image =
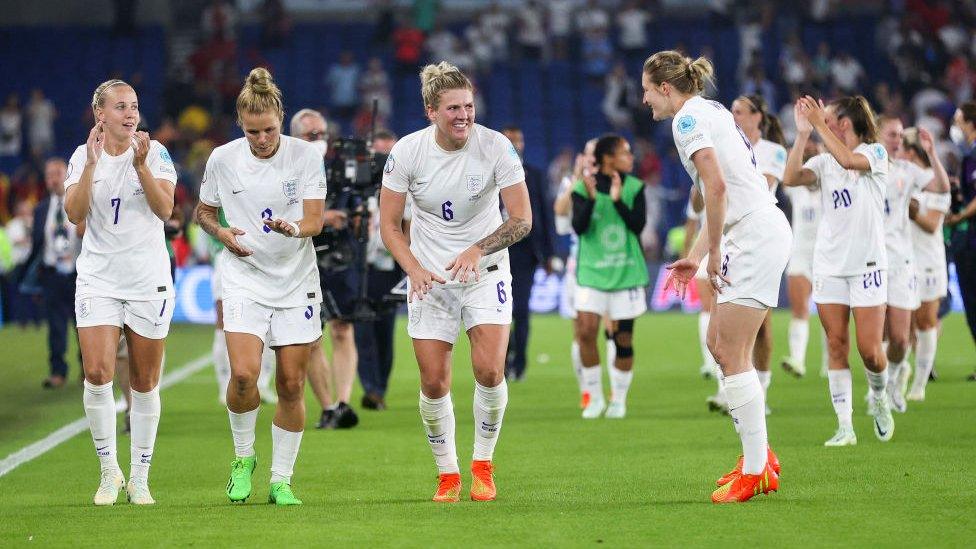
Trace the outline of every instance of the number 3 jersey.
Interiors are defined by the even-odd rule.
[[[823,153],[810,158],[803,167],[815,173],[821,192],[822,217],[818,229],[814,254],[813,271],[815,276],[854,276],[879,269],[887,269],[888,264],[885,246],[884,203],[889,167],[889,158],[883,146],[877,143],[863,143],[852,151],[867,158],[871,168],[866,171],[848,170],[843,168],[830,153]]]
[[[77,295],[88,297],[109,297],[123,300],[146,301],[175,297],[164,233],[164,222],[152,212],[133,164],[134,150],[130,147],[118,156],[112,156],[103,150],[93,172],[91,203],[82,244],[82,249],[77,262]],[[145,163],[155,179],[162,179],[175,186],[177,178],[174,166],[166,147],[152,139]],[[86,145],[80,145],[74,152],[69,161],[65,183],[66,190],[78,183],[87,162]]]
[[[435,141],[436,127],[432,125],[406,136],[395,144],[384,168],[383,186],[395,192],[407,193],[412,200],[411,251],[424,268],[448,281],[447,286],[459,286],[460,282],[452,282],[446,267],[463,251],[496,230],[502,223],[499,202],[499,189],[523,182],[525,177],[521,161],[510,140],[500,133],[474,123],[465,146],[456,151],[445,151]],[[483,272],[489,266],[499,264],[508,270],[508,251],[504,249],[482,258],[478,269]]]
[[[727,187],[727,206],[724,232],[751,212],[776,203],[776,199],[770,192],[766,178],[760,173],[751,145],[736,125],[731,113],[720,103],[696,96],[687,100],[672,120],[673,136],[681,161],[693,182],[701,187],[701,180],[692,158],[693,153],[706,148],[713,149]]]
[[[281,136],[279,150],[269,159],[258,159],[251,151],[246,138],[239,138],[215,149],[208,160],[200,191],[200,199],[204,204],[222,208],[229,226],[242,230],[245,234],[237,236],[237,243],[254,253],[241,258],[227,250],[223,251],[221,280],[224,296],[241,296],[263,305],[281,308],[301,307],[321,302],[318,272],[311,238],[293,238],[272,231],[263,224],[266,219],[280,219],[295,222],[303,218],[303,200],[324,200],[326,193],[326,181],[323,156],[309,143],[291,136]]]

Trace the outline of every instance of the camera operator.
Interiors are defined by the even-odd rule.
[[[356,321],[355,326],[355,340],[359,358],[358,374],[365,393],[361,403],[364,409],[386,410],[385,395],[393,363],[395,326],[397,303],[391,303],[383,299],[402,278],[404,274],[386,248],[379,235],[378,199],[370,198],[368,204],[370,215],[367,251],[367,293],[370,307],[377,313],[374,321]],[[390,130],[380,130],[374,135],[372,149],[375,153],[388,155],[398,137]],[[404,215],[404,234],[409,234],[409,209]]]
[[[333,351],[332,364],[326,359],[320,340],[312,344],[312,350],[307,376],[314,392],[323,409],[317,428],[321,429],[352,428],[358,424],[358,417],[348,403],[350,399],[357,359],[352,323],[335,317],[350,314],[358,291],[358,276],[353,267],[338,269],[323,269],[320,263],[319,272],[323,295],[333,297],[339,311],[333,311],[327,298],[322,308],[323,317],[328,322]],[[327,150],[326,133],[327,127],[325,119],[320,112],[310,109],[302,109],[291,118],[290,134],[320,146],[324,163]],[[325,229],[334,234],[337,242],[347,245],[350,250],[355,250],[352,234],[348,227],[348,213],[343,209],[349,205],[347,196],[343,193],[333,194],[330,188],[331,203],[327,198],[325,216]],[[331,389],[335,389],[335,400],[331,394]]]

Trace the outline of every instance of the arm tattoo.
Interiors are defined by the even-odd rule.
[[[506,248],[524,238],[531,231],[531,223],[523,219],[511,217],[492,233],[475,244],[482,249],[484,255],[488,255]]]
[[[197,223],[204,231],[212,236],[216,236],[217,233],[221,228],[216,211],[208,207],[205,207],[202,203],[197,206],[195,214],[195,219]]]

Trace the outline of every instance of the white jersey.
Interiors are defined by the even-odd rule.
[[[792,228],[794,236],[794,250],[798,253],[807,251],[812,255],[817,236],[818,227],[821,219],[822,207],[819,188],[813,188],[802,186],[785,187],[784,191],[789,198],[792,206]]]
[[[229,226],[241,229],[245,234],[237,236],[237,241],[245,248],[253,252],[251,256],[239,257],[228,251],[223,252],[221,280],[224,301],[231,297],[244,297],[262,305],[280,308],[290,308],[316,304],[322,301],[312,238],[293,238],[272,231],[263,224],[264,220],[280,218],[290,222],[303,218],[303,200],[324,200],[326,193],[326,180],[322,155],[309,143],[295,137],[281,136],[280,148],[270,159],[259,159],[251,151],[246,138],[239,138],[215,149],[208,160],[200,191],[200,202],[222,209]]]
[[[748,214],[777,202],[769,191],[768,183],[757,167],[757,161],[750,143],[735,123],[731,113],[720,103],[696,96],[687,100],[672,121],[673,137],[682,163],[693,181],[701,188],[701,181],[691,156],[700,149],[713,148],[727,186],[727,206],[724,232]]]
[[[164,222],[152,212],[133,164],[134,151],[131,147],[118,156],[112,156],[103,150],[95,168],[92,180],[92,195],[81,252],[76,264],[78,277],[76,295],[86,297],[109,297],[122,300],[147,301],[171,298],[175,296],[164,232]],[[166,147],[151,139],[146,163],[154,179],[163,179],[174,185],[177,178],[174,166]],[[74,152],[69,161],[65,183],[66,189],[78,183],[87,161],[86,145],[81,145]]]
[[[752,146],[759,172],[765,176],[770,176],[774,178],[776,182],[770,189],[771,194],[775,195],[777,187],[783,179],[785,171],[787,156],[787,151],[783,146],[771,141],[765,139],[761,139]]]
[[[885,218],[886,244],[889,264],[893,268],[912,262],[914,256],[909,229],[908,207],[912,195],[921,192],[933,178],[933,172],[922,168],[915,164],[903,159],[891,160],[886,188],[886,195],[884,204]]]
[[[934,233],[928,233],[915,223],[910,221],[910,231],[916,262],[916,270],[920,272],[926,269],[933,269],[939,272],[946,271],[946,254],[942,229],[944,217],[940,220]],[[919,203],[918,215],[921,216],[930,211],[936,210],[945,214],[949,212],[951,203],[951,197],[949,193],[937,193],[925,191],[915,196]],[[929,175],[933,175],[932,170],[925,170]]]
[[[463,251],[496,230],[503,223],[499,205],[499,189],[526,181],[521,161],[510,140],[500,133],[474,123],[465,146],[458,151],[445,151],[435,141],[436,126],[431,126],[406,136],[395,144],[384,168],[383,186],[395,192],[406,193],[413,199],[410,250],[424,268],[448,281],[447,286],[460,286],[460,281],[452,282],[446,267]],[[480,272],[497,263],[508,270],[508,253],[506,248],[482,258],[479,267]]]
[[[853,151],[869,159],[870,171],[845,170],[830,153],[822,153],[808,160],[803,167],[814,172],[820,188],[822,211],[822,218],[818,228],[813,265],[814,276],[854,276],[880,269],[887,269],[888,264],[885,246],[884,217],[884,199],[889,167],[888,155],[882,145],[862,143]]]

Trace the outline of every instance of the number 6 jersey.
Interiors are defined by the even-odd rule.
[[[119,156],[112,156],[103,150],[95,168],[92,179],[91,203],[81,250],[76,266],[78,275],[76,292],[79,297],[109,297],[122,300],[149,301],[175,297],[163,229],[164,223],[151,210],[133,164],[133,150],[130,146]],[[153,178],[165,180],[175,185],[176,173],[168,151],[159,142],[151,140],[146,162]],[[87,162],[86,145],[80,145],[70,157],[65,185],[66,189],[78,183]]]
[[[407,193],[412,200],[411,251],[425,269],[446,279],[449,286],[459,286],[459,282],[451,281],[446,267],[463,251],[496,230],[503,223],[499,205],[499,189],[526,181],[520,158],[511,143],[503,134],[473,123],[467,143],[458,151],[445,151],[435,141],[436,126],[431,126],[408,135],[395,144],[384,168],[383,186],[398,193]],[[507,271],[508,265],[507,249],[482,258],[479,271],[500,262]]]
[[[303,200],[324,200],[326,193],[326,181],[323,156],[309,143],[291,136],[281,136],[279,148],[271,158],[259,159],[251,151],[246,138],[239,138],[215,149],[208,160],[200,191],[201,203],[222,208],[229,226],[242,230],[245,234],[237,236],[237,243],[254,253],[246,257],[239,257],[227,250],[223,250],[221,281],[224,297],[239,296],[267,306],[282,308],[303,307],[321,302],[318,272],[311,238],[293,238],[272,231],[263,224],[266,219],[282,219],[293,222],[303,218]]]
[[[813,271],[815,276],[854,276],[880,269],[888,269],[887,256],[885,247],[884,204],[889,166],[889,158],[883,146],[877,143],[863,143],[852,151],[867,158],[871,167],[869,171],[845,170],[830,153],[823,153],[809,159],[803,167],[815,173],[821,192],[822,217],[818,229],[814,254]]]

